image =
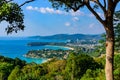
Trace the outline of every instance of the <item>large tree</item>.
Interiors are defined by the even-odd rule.
[[[114,79],[113,74],[113,67],[114,51],[114,41],[115,43],[114,34],[113,19],[113,15],[115,11],[115,9],[117,5],[120,1],[120,0],[50,0],[48,1],[52,2],[53,7],[57,8],[61,7],[65,7],[66,10],[70,10],[71,9],[75,11],[79,10],[82,7],[87,7],[88,10],[91,11],[91,12],[103,26],[106,32],[106,61],[105,70],[106,76],[106,80],[112,80]],[[99,12],[98,14],[96,10],[95,12],[95,8],[99,8],[104,15],[103,17],[99,15]]]
[[[13,1],[15,0],[0,0],[0,22],[5,21],[9,24],[8,25],[6,29],[7,33],[8,35],[8,33],[12,33],[14,30],[16,32],[20,30],[24,30],[24,26],[25,28],[24,23],[24,17],[21,7],[25,4],[33,1],[35,0],[28,0],[27,2],[27,0],[21,4],[19,6],[18,4]]]

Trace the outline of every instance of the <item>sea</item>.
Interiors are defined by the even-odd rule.
[[[56,40],[42,39],[35,39],[27,37],[0,37],[0,55],[11,58],[15,59],[13,58],[18,58],[22,60],[24,60],[28,63],[34,62],[38,64],[44,63],[47,59],[41,58],[30,58],[24,57],[24,53],[25,55],[28,51],[33,50],[49,49],[57,50],[58,49],[68,50],[68,48],[59,46],[28,46],[27,44],[31,42],[65,42],[65,40]]]

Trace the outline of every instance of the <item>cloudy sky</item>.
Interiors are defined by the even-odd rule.
[[[78,33],[87,34],[100,34],[104,32],[103,26],[99,23],[93,15],[85,8],[83,8],[75,12],[71,10],[68,12],[67,12],[62,9],[57,10],[53,8],[52,7],[50,2],[47,1],[49,0],[36,0],[36,1],[25,5],[22,7],[25,17],[24,21],[25,26],[26,26],[24,31],[21,31],[16,34],[17,33],[13,33],[9,35],[7,35],[5,31],[6,23],[4,22],[3,21],[0,25],[0,36],[30,36],[39,35],[43,36],[57,34],[74,34]],[[15,0],[17,3],[21,4],[26,0]],[[103,16],[102,15],[102,12],[101,14],[98,10],[99,15]]]

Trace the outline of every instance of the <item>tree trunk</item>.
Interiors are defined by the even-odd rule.
[[[113,64],[114,60],[114,31],[112,23],[111,25],[109,24],[108,23],[109,27],[107,27],[106,32],[106,61],[105,70],[106,76],[106,80],[113,80],[114,79],[113,74],[113,68],[114,64],[113,66],[114,62]]]
[[[106,64],[105,68],[106,74],[106,80],[113,80],[113,59],[114,49],[113,51],[114,47],[113,49],[114,45],[114,42],[112,41],[106,41],[106,46],[107,44],[106,49]]]

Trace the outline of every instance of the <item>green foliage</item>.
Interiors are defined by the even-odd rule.
[[[26,65],[20,64],[25,61],[22,61],[17,58],[15,59],[7,58],[0,56],[0,80],[105,80],[105,76],[104,67],[103,67],[105,64],[105,56],[96,58],[95,59],[87,55],[81,54],[72,53],[68,56],[67,60],[59,60],[55,58],[54,58],[49,61],[42,64],[37,64],[33,63],[25,64]],[[120,65],[119,61],[120,59],[120,54],[116,54],[114,58],[114,78],[115,80],[119,80],[120,78]]]
[[[0,62],[0,80],[7,80],[7,78],[11,72],[13,68],[13,65],[5,62]]]
[[[100,69],[94,70],[88,69],[85,74],[84,74],[80,80],[105,80],[105,75],[104,70]]]
[[[49,65],[48,63],[48,71],[51,72],[60,72],[65,69],[65,64],[66,64],[65,60],[58,60],[53,62],[52,61]]]
[[[77,55],[73,53],[71,54],[70,54],[67,60],[66,69],[67,76],[70,77],[71,80],[73,80],[75,78],[76,79],[80,79],[86,71],[88,69],[94,70],[98,68],[98,69],[103,67],[103,66],[94,61],[95,60],[91,57],[90,56],[81,54],[76,56]]]
[[[20,74],[20,67],[18,66],[16,66],[12,71],[8,78],[8,80],[16,80]]]
[[[9,23],[9,24],[6,29],[7,33],[12,33],[14,30],[17,34],[17,31],[22,30],[24,30],[24,26],[25,28],[23,20],[24,18],[24,16],[22,11],[18,4],[12,2],[8,2],[5,0],[0,0],[0,22],[5,21]]]
[[[26,62],[21,60],[18,58],[13,59],[11,58],[0,56],[0,62],[6,62],[12,64],[14,65],[12,66],[17,66],[18,64],[21,68],[22,67],[27,64],[26,63]]]
[[[84,0],[59,0],[61,1],[57,0],[59,1],[53,0],[49,0],[52,4],[53,7],[57,9],[60,7],[64,7],[62,6],[66,7],[64,9],[67,11],[69,11],[69,9],[74,9],[72,10],[77,11],[79,8],[84,6],[85,5],[83,1]]]
[[[120,54],[116,54],[114,58],[114,80],[119,80],[120,78]]]

